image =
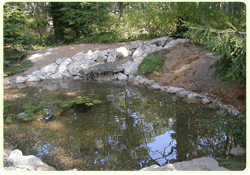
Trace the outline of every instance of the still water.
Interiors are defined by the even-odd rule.
[[[11,103],[13,107],[7,112],[17,114],[24,111],[22,105],[26,103],[38,104],[42,101],[69,100],[74,99],[77,95],[87,96],[94,99],[102,101],[102,103],[95,105],[88,109],[80,107],[70,109],[54,120],[50,122],[39,121],[23,122],[17,120],[13,123],[4,125],[4,141],[23,151],[24,155],[32,154],[40,157],[43,161],[59,170],[67,170],[75,168],[79,171],[82,170],[138,170],[144,167],[154,164],[163,165],[180,161],[188,160],[199,157],[206,156],[214,157],[224,153],[226,145],[226,137],[225,133],[215,132],[202,125],[202,119],[207,119],[215,116],[215,110],[212,110],[201,104],[189,104],[184,102],[180,99],[163,92],[155,92],[144,87],[132,86],[126,84],[112,83],[105,83],[87,82],[66,80],[48,81],[27,86],[12,87],[4,90],[4,99],[5,103]]]

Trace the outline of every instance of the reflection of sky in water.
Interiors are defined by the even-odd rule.
[[[170,155],[165,158],[163,158],[164,154],[165,156],[168,155],[171,151],[172,147],[175,147],[176,145],[176,140],[175,140],[171,137],[171,133],[175,133],[175,132],[171,130],[162,135],[158,136],[153,139],[154,141],[148,144],[147,145],[148,148],[150,148],[150,151],[149,156],[153,159],[157,161],[160,165],[162,165],[166,163],[166,160],[176,159],[176,155],[177,157],[175,150],[173,150],[173,151]]]

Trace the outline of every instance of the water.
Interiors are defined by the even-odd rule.
[[[58,81],[49,81],[32,85],[35,87],[10,88],[5,90],[5,103],[12,103],[12,107],[8,113],[18,113],[23,112],[22,104],[29,102],[35,105],[43,100],[52,101],[60,99],[65,100],[69,100],[79,95],[87,96],[97,100],[101,100],[102,103],[94,106],[86,111],[81,108],[70,109],[61,116],[57,117],[55,121],[47,122],[40,121],[24,122],[17,121],[4,126],[4,137],[6,141],[14,145],[26,154],[32,154],[40,157],[43,161],[59,170],[66,170],[75,168],[79,170],[137,170],[153,164],[163,165],[179,161],[188,160],[198,157],[207,156],[214,157],[223,154],[225,151],[227,138],[225,133],[215,132],[202,125],[202,119],[212,118],[215,114],[215,111],[207,108],[203,105],[191,104],[184,103],[179,99],[172,101],[171,96],[162,92],[155,92],[143,87],[130,86],[126,84],[103,83],[99,83],[65,80]]]

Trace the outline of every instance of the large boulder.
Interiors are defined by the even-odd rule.
[[[114,78],[122,81],[123,80],[127,80],[129,78],[127,76],[122,73],[119,73],[114,75],[116,77]]]
[[[125,67],[124,72],[125,75],[135,75],[137,73],[138,69],[138,64],[135,63],[131,61],[129,61],[125,63],[124,66]]]
[[[188,43],[189,41],[189,39],[176,39],[178,40],[173,40],[168,43],[163,47],[166,48],[164,49],[173,47],[179,44]]]
[[[48,65],[41,69],[41,73],[42,72],[44,73],[48,76],[55,73],[57,70],[58,66],[55,62],[53,63],[52,63]]]
[[[69,73],[72,75],[78,75],[78,72],[82,69],[80,64],[78,63],[73,63],[68,66],[69,68]]]
[[[72,60],[75,61],[79,62],[80,61],[84,59],[84,53],[78,52],[80,53],[78,53],[71,57]]]
[[[235,156],[242,156],[246,154],[246,149],[241,147],[235,147],[230,150],[230,154],[231,154]]]
[[[58,70],[59,73],[62,73],[68,70],[68,64],[69,64],[73,61],[69,58],[66,59],[59,65]]]
[[[142,47],[138,47],[133,54],[132,57],[133,58],[141,57],[143,55],[143,51]]]
[[[123,46],[124,47],[120,47],[115,50],[116,56],[118,58],[122,58],[127,57],[133,54],[132,53],[132,52],[125,47]]]
[[[28,79],[28,77],[24,77],[18,76],[16,79],[16,83],[23,83],[27,81]]]

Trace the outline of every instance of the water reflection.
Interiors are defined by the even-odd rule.
[[[215,133],[201,126],[199,122],[201,118],[208,118],[214,116],[214,111],[197,105],[182,103],[180,100],[172,101],[169,95],[161,93],[155,93],[145,88],[140,88],[135,86],[93,83],[85,83],[77,81],[67,81],[49,81],[43,86],[40,84],[32,85],[36,87],[45,87],[50,91],[72,91],[80,93],[82,95],[90,95],[95,99],[101,100],[102,103],[93,107],[90,111],[84,111],[79,108],[59,117],[54,121],[47,123],[35,121],[28,123],[17,123],[18,127],[23,127],[26,133],[30,133],[30,130],[39,130],[35,138],[35,142],[44,139],[43,144],[36,147],[36,154],[45,159],[50,157],[51,150],[53,151],[53,156],[60,160],[56,165],[58,169],[71,169],[76,168],[79,170],[137,170],[143,167],[154,164],[163,165],[177,161],[181,161],[203,156],[214,156],[221,154],[225,151],[227,136],[223,133]],[[72,160],[66,164],[62,163],[65,158]],[[41,91],[40,95],[54,92]],[[27,87],[20,90],[29,91],[31,87]],[[48,101],[58,99],[51,99],[47,95]],[[65,99],[66,97],[60,96],[56,97]],[[24,150],[28,155],[30,150]],[[52,150],[47,149],[53,147],[57,148]],[[29,99],[32,99],[32,92],[30,95]]]

